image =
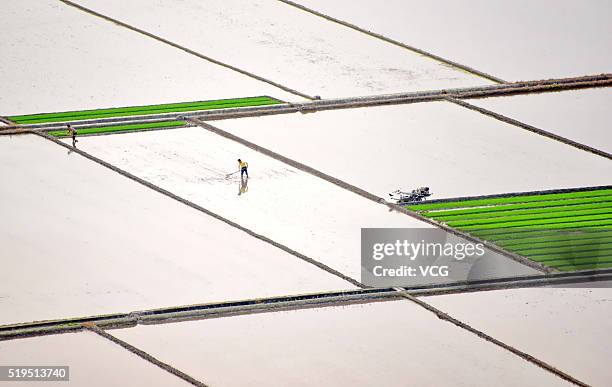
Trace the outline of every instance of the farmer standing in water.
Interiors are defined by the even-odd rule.
[[[79,141],[76,138],[77,131],[69,124],[67,126],[67,132],[72,138],[73,147],[76,147],[76,143]]]
[[[244,174],[246,174],[247,179],[249,177],[247,169],[248,167],[248,163],[239,159],[238,159],[240,174],[241,172],[241,180]]]

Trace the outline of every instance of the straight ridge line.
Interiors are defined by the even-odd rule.
[[[491,111],[452,97],[449,97],[445,100],[455,104],[491,117],[503,122],[516,126],[531,132],[554,140],[581,150],[612,160],[612,154],[587,145],[582,143],[577,142],[567,138],[522,122],[501,114]]]
[[[356,25],[333,17],[289,0],[277,0],[288,5],[341,25],[394,45],[401,47],[435,60],[457,68],[497,83],[505,83],[507,82],[499,78],[477,70],[473,68],[450,60],[431,53],[429,52],[387,37],[383,35],[364,29]]]
[[[467,99],[475,99],[502,96],[509,96],[525,94],[535,94],[560,91],[608,87],[612,86],[612,74],[601,74],[601,78],[592,77],[592,79],[588,76],[576,78],[572,81],[573,78],[554,79],[541,81],[526,81],[496,85],[480,88],[482,89],[467,90],[458,95],[450,95],[456,98]]]
[[[58,0],[67,5],[116,24],[146,36],[200,58],[215,64],[237,72],[252,78],[266,83],[281,89],[292,94],[311,100],[316,99],[311,96],[280,84],[255,74],[215,59],[173,42],[161,37],[118,20],[106,15],[99,13],[74,2],[67,0]]]
[[[94,325],[103,329],[121,329],[133,327],[140,325],[153,325],[177,322],[229,317],[233,316],[266,313],[353,304],[358,304],[397,299],[397,292],[390,288],[348,293],[344,295],[324,294],[319,295],[291,296],[271,300],[263,299],[257,299],[240,302],[225,302],[214,304],[204,304],[185,307],[170,307],[163,310],[146,310],[101,317],[95,316],[17,324],[0,327],[0,341],[73,332],[78,331],[89,325]]]
[[[144,351],[116,337],[93,325],[89,325],[84,328],[95,333],[104,338],[118,345],[148,362],[193,385],[199,387],[207,387],[207,385],[167,363],[161,361]]]
[[[44,133],[34,132],[35,134],[51,141],[82,156],[142,185],[179,202],[214,218],[247,234],[284,251],[329,273],[342,279],[360,288],[366,287],[358,281],[318,261],[288,247],[265,236],[257,233],[243,226],[190,201],[132,174],[86,152],[64,143],[58,139]]]
[[[157,320],[157,316],[173,316],[183,313],[207,313],[219,315],[221,311],[225,312],[233,309],[250,308],[260,308],[272,309],[279,305],[285,306],[290,305],[296,307],[312,303],[323,304],[342,302],[384,297],[395,294],[391,288],[372,288],[368,289],[344,290],[302,294],[219,302],[174,306],[136,311],[101,315],[70,318],[58,320],[48,320],[6,325],[0,325],[0,333],[33,328],[47,328],[58,326],[92,323],[105,327],[118,325],[119,321],[127,320],[141,322],[145,319],[150,318]]]
[[[357,108],[363,107],[443,101],[448,97],[467,99],[550,92],[588,88],[612,86],[612,74],[601,74],[578,77],[556,79],[540,80],[474,87],[411,92],[330,99],[296,103],[286,103],[246,107],[214,109],[200,111],[167,113],[144,116],[130,116],[61,122],[18,125],[0,127],[0,135],[22,134],[25,129],[34,129],[53,130],[64,127],[68,122],[73,126],[113,123],[128,123],[132,121],[155,120],[175,120],[187,117],[195,117],[207,120],[214,120],[282,114],[303,113],[311,113],[327,110]]]
[[[363,189],[343,181],[290,158],[281,155],[277,153],[198,119],[185,118],[185,120],[193,123],[209,131],[226,138],[279,161],[336,185],[344,189],[374,202],[385,206],[390,209],[404,214],[428,224],[444,230],[452,234],[470,241],[481,244],[493,251],[527,266],[542,272],[552,272],[553,269],[528,259],[520,255],[508,251],[488,241],[476,237],[457,229],[448,226],[433,219],[428,218],[416,212],[395,204],[389,202]]]
[[[399,296],[393,288],[363,289],[294,295],[265,298],[168,307],[122,313],[70,318],[59,320],[38,321],[0,326],[0,340],[9,340],[27,337],[74,332],[82,330],[84,326],[93,325],[105,329],[118,329],[131,327],[141,324],[148,325],[261,313],[343,305],[395,300]],[[487,291],[562,285],[584,282],[612,281],[612,268],[607,269],[592,269],[573,272],[497,278],[468,281],[464,280],[443,284],[427,284],[402,287],[414,297],[468,293],[480,291]]]
[[[396,289],[403,297],[421,307],[433,313],[439,318],[473,334],[480,338],[508,351],[521,358],[573,384],[580,386],[589,387],[587,384],[549,364],[533,356],[499,340],[453,317],[439,309],[423,301],[408,293],[405,289],[400,287]]]

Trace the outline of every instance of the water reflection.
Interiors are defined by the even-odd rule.
[[[248,192],[248,177],[241,177],[238,194],[239,196]]]

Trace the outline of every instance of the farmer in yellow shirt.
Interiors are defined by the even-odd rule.
[[[72,138],[73,147],[76,147],[76,143],[79,141],[76,138],[77,132],[69,123],[67,126],[67,134],[71,136]]]
[[[239,159],[238,158],[239,168],[239,169],[241,173],[241,179],[245,173],[247,178],[249,177],[247,169],[248,167],[248,163]]]

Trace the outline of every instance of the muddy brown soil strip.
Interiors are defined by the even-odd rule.
[[[505,81],[501,79],[477,70],[468,66],[447,59],[418,48],[406,44],[377,33],[367,30],[348,22],[341,20],[288,0],[277,0],[288,5],[330,21],[336,23],[367,35],[403,48],[438,61],[465,71],[497,83],[505,83]]]
[[[183,120],[188,117],[197,118],[208,121],[214,120],[282,114],[301,113],[313,113],[318,111],[376,106],[442,101],[449,97],[460,99],[468,99],[527,94],[612,86],[612,73],[579,77],[530,81],[486,86],[413,92],[377,95],[321,100],[297,103],[287,103],[264,106],[218,109],[195,112],[167,113],[145,116],[136,116],[70,121],[71,125],[77,128],[82,127],[96,127],[100,124],[116,124],[143,123],[173,120]],[[40,129],[46,131],[65,129],[67,122],[56,122],[25,125],[12,125],[0,128],[0,135],[22,134],[25,130]]]
[[[464,101],[448,97],[446,100],[455,104],[491,117],[503,122],[516,126],[531,132],[557,141],[576,148],[608,159],[612,159],[612,154],[572,140],[545,130],[533,126],[489,110],[468,103]]]
[[[36,132],[34,133],[78,154],[109,169],[122,175],[146,187],[156,191],[179,202],[225,223],[248,234],[249,235],[280,249],[350,283],[361,288],[366,287],[358,281],[318,261],[273,240],[263,235],[257,233],[239,224],[172,193],[113,165],[105,161],[79,149],[65,143],[53,137],[43,133]]]
[[[168,372],[197,387],[207,387],[207,385],[187,374],[181,371],[169,364],[163,362],[144,351],[116,337],[93,325],[87,325],[85,328],[90,331],[95,333],[108,340],[109,340],[127,350],[143,359]]]
[[[407,292],[402,288],[397,288],[398,292],[405,298],[433,313],[440,319],[455,325],[460,328],[474,334],[480,338],[500,347],[545,370],[567,381],[580,386],[588,387],[589,385],[545,362],[514,347],[501,341],[455,318],[435,307],[415,297]]]
[[[507,251],[488,241],[476,237],[459,230],[447,226],[442,223],[405,208],[389,202],[365,190],[355,186],[294,160],[284,156],[225,131],[206,122],[196,119],[188,119],[186,120],[216,134],[238,143],[258,152],[305,172],[322,179],[374,202],[385,206],[392,210],[405,214],[411,217],[444,230],[452,234],[473,242],[481,244],[493,251],[534,269],[543,272],[554,272],[555,270],[517,254]]]
[[[252,78],[261,81],[298,96],[308,99],[313,100],[313,97],[260,76],[205,55],[151,33],[97,12],[71,1],[67,0],[58,0],[65,4],[97,17],[101,18],[138,33],[183,51],[187,53],[215,64],[229,69]]]

